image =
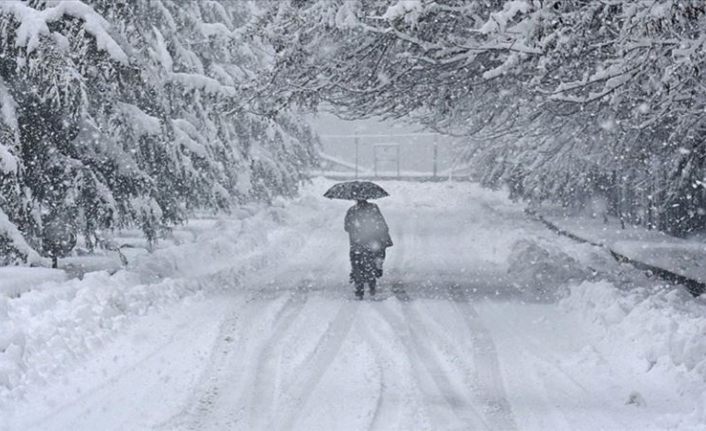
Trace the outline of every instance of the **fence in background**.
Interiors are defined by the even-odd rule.
[[[469,167],[464,165],[457,165],[452,142],[446,137],[433,133],[406,133],[402,134],[355,134],[321,135],[325,148],[320,154],[320,167],[310,172],[311,176],[323,176],[336,179],[391,179],[425,181],[440,181],[452,179],[468,179],[472,176]],[[338,150],[336,155],[331,154],[330,150]],[[444,154],[440,157],[440,146]],[[409,169],[410,165],[418,169]]]

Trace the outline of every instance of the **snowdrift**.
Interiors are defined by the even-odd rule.
[[[681,396],[696,403],[692,417],[677,417],[665,419],[670,427],[688,426],[706,423],[706,336],[706,297],[693,299],[685,289],[671,287],[658,290],[640,288],[623,290],[606,281],[585,281],[570,288],[569,294],[559,304],[565,311],[579,316],[593,331],[593,336],[608,350],[642,367],[641,372],[652,375],[651,380],[679,382],[682,391]],[[637,392],[635,396],[645,399],[644,403],[649,404],[650,394]]]
[[[578,261],[563,251],[547,244],[541,244],[535,239],[523,239],[516,242],[508,259],[509,267],[508,272],[512,280],[520,289],[532,294],[547,298],[554,298],[564,294],[567,284],[573,281],[583,281],[591,275]]]
[[[10,404],[2,401],[19,397],[27,385],[38,384],[77,364],[84,357],[111,339],[114,333],[127,325],[136,318],[188,297],[198,299],[208,292],[224,291],[242,285],[244,277],[277,259],[296,252],[303,242],[302,234],[306,229],[287,219],[300,210],[312,212],[310,207],[317,204],[304,197],[286,204],[279,200],[271,207],[253,205],[236,210],[233,215],[219,219],[209,228],[194,226],[194,240],[156,250],[153,254],[143,256],[128,268],[112,275],[105,271],[89,272],[81,279],[64,280],[64,271],[50,271],[34,268],[3,268],[3,275],[15,275],[2,280],[0,295],[0,406]]]

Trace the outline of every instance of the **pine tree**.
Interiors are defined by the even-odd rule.
[[[105,0],[64,2],[33,1],[0,3],[0,98],[4,121],[0,123],[1,208],[8,219],[5,231],[17,229],[34,249],[47,253],[41,237],[58,220],[83,236],[89,248],[99,243],[101,230],[138,225],[152,243],[163,226],[183,221],[196,209],[226,210],[232,203],[284,194],[292,195],[303,172],[313,160],[314,136],[287,112],[269,113],[255,112],[259,94],[252,90],[255,77],[270,66],[268,58],[255,54],[256,50],[267,52],[268,47],[243,31],[258,12],[257,3],[229,1],[179,2],[163,0],[125,3]],[[0,234],[8,251],[17,235]],[[256,191],[251,181],[263,187]]]

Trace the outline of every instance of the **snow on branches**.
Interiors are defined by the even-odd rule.
[[[577,2],[524,0],[471,2],[460,0],[431,1],[372,0],[351,2],[340,0],[280,1],[264,19],[261,33],[277,50],[277,64],[269,80],[274,80],[279,100],[310,106],[328,102],[341,115],[354,118],[376,115],[419,122],[433,129],[466,138],[463,152],[489,184],[512,183],[516,195],[537,200],[553,199],[567,205],[584,201],[589,194],[609,194],[612,213],[633,222],[679,233],[706,227],[706,86],[706,5],[699,1],[656,0],[635,2],[626,0]]]
[[[94,37],[98,48],[107,52],[114,60],[124,64],[128,64],[128,57],[121,47],[110,35],[108,30],[110,25],[104,18],[95,12],[93,8],[80,0],[68,1],[46,1],[48,8],[41,10],[35,9],[18,0],[9,0],[0,3],[0,11],[14,15],[15,20],[19,22],[16,32],[16,46],[26,48],[27,53],[33,52],[40,45],[40,37],[50,35],[49,24],[63,19],[67,16],[82,20],[85,31]]]
[[[271,61],[261,55],[270,49],[243,31],[259,13],[259,3],[227,0],[192,2],[157,0],[127,4],[110,0],[76,1],[0,1],[0,208],[29,244],[41,245],[42,225],[60,216],[93,247],[99,230],[138,224],[152,240],[164,224],[179,222],[196,209],[225,209],[234,202],[291,193],[307,166],[313,162],[314,137],[286,111],[259,113],[259,98],[253,78],[271,66]],[[268,172],[258,169],[262,155],[253,156],[255,146],[267,147]],[[280,134],[253,136],[258,130],[279,129]],[[252,186],[241,181],[259,181],[262,186],[256,195]],[[9,236],[0,232],[0,241]],[[288,133],[294,123],[296,132]]]

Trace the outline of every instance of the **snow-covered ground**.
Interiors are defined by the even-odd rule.
[[[594,243],[603,245],[628,258],[659,268],[664,269],[702,283],[706,283],[706,241],[702,238],[683,239],[668,235],[662,232],[628,224],[623,228],[617,219],[609,216],[607,223],[600,217],[593,217],[575,214],[567,215],[557,211],[544,214],[544,218],[561,229]]]
[[[0,430],[82,430],[369,429],[608,430],[705,429],[706,421],[706,300],[692,298],[680,289],[661,287],[629,267],[616,264],[604,250],[558,237],[527,216],[500,193],[486,191],[470,183],[382,183],[392,196],[378,202],[390,225],[395,246],[389,250],[380,293],[357,302],[348,281],[347,239],[341,223],[348,203],[321,198],[330,182],[316,179],[294,202],[277,202],[270,208],[248,208],[216,221],[196,222],[192,237],[136,258],[125,271],[88,273],[82,280],[50,279],[13,288],[14,294],[0,297]]]

